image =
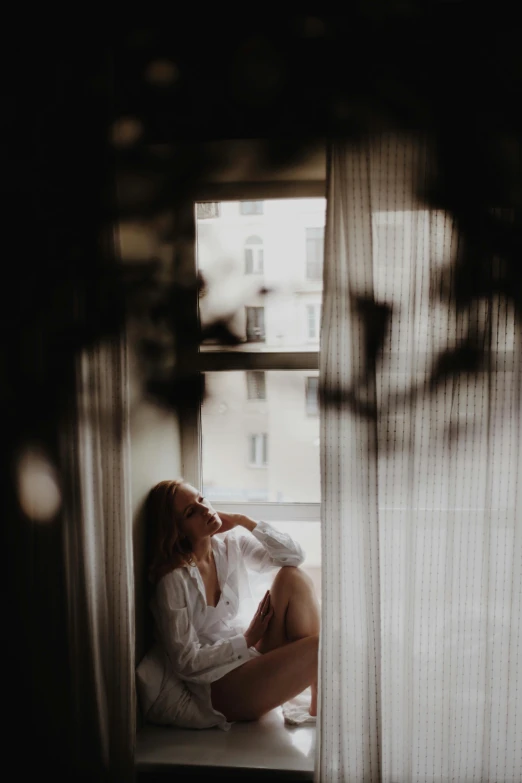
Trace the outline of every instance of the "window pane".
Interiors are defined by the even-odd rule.
[[[245,372],[218,372],[205,374],[207,396],[202,407],[202,481],[205,495],[212,500],[246,502],[250,501],[279,502],[320,502],[319,445],[319,417],[307,416],[305,389],[310,372],[298,371],[266,371],[265,375],[266,399],[255,401],[248,398],[248,380]],[[266,465],[263,471],[251,466]]]
[[[196,253],[198,270],[206,283],[199,305],[201,322],[205,328],[217,320],[226,322],[231,333],[239,341],[238,345],[219,343],[218,338],[206,340],[200,348],[207,351],[232,350],[239,351],[252,350],[252,341],[256,342],[255,350],[284,352],[311,351],[310,339],[306,306],[320,305],[322,297],[322,254],[326,201],[324,198],[274,199],[259,202],[219,202],[220,220],[197,219]],[[252,337],[246,323],[247,309],[264,307],[263,338]],[[262,214],[251,212],[251,204],[262,204]]]

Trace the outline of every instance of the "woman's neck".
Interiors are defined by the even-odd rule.
[[[209,538],[202,541],[197,545],[192,547],[192,554],[197,564],[208,565],[211,563],[213,554],[212,549],[211,543],[211,539]]]

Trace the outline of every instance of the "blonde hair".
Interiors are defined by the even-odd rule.
[[[179,486],[186,483],[181,477],[177,479],[161,481],[151,489],[146,500],[145,513],[146,530],[148,542],[147,550],[148,572],[148,579],[154,585],[167,573],[186,564],[194,565],[190,542],[181,532],[179,526],[179,520],[174,510],[174,497]]]

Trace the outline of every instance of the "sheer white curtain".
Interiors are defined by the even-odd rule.
[[[419,203],[414,191],[430,171],[426,145],[411,139],[383,136],[357,146],[334,144],[330,156],[320,373],[324,390],[322,433],[323,556],[321,673],[316,780],[370,783],[465,782],[518,783],[522,780],[522,583],[521,336],[510,305],[495,297],[457,313],[447,286],[460,241],[450,216]],[[487,337],[488,368],[476,374],[440,373],[437,384],[429,379],[442,351],[454,349],[470,330]],[[387,322],[390,326],[382,355],[369,359]]]
[[[79,773],[87,779],[106,780],[132,780],[134,775],[135,715],[134,658],[134,590],[130,477],[129,382],[125,341],[115,337],[82,352],[76,363],[76,404],[63,439],[63,464],[67,466],[65,483],[64,554],[66,565],[70,660],[74,714],[75,758]]]

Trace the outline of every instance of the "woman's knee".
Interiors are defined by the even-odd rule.
[[[279,570],[274,579],[272,587],[276,587],[280,585],[288,586],[294,589],[297,587],[306,588],[310,590],[314,590],[313,581],[311,578],[301,567],[295,566],[282,566]]]

